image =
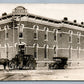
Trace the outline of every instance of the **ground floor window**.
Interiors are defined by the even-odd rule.
[[[48,58],[48,45],[45,45],[44,48],[44,57],[45,59]]]
[[[38,44],[34,44],[34,57],[37,58],[38,58]]]

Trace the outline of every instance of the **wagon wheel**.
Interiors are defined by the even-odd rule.
[[[67,65],[64,65],[64,69],[68,68],[67,67]]]
[[[58,69],[59,68],[57,64],[55,64],[54,67],[54,69]]]
[[[16,67],[15,63],[11,62],[9,62],[9,68],[11,69],[15,69]]]
[[[52,65],[50,63],[48,66],[48,69],[53,69]]]
[[[24,69],[23,68],[23,64],[24,63],[20,62],[19,67],[20,70]]]
[[[50,69],[53,70],[53,67],[51,65]]]
[[[36,63],[31,64],[33,65],[33,70],[37,69],[36,68]]]
[[[31,70],[35,69],[34,68],[30,62],[29,64],[29,69]]]

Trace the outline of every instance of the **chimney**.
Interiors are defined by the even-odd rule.
[[[81,23],[82,26],[84,23],[82,22]]]
[[[75,23],[77,23],[77,20],[72,21]]]
[[[68,21],[68,18],[66,17],[65,16],[63,20],[65,21]]]
[[[3,15],[1,16],[4,16],[8,14],[5,12],[1,14]]]

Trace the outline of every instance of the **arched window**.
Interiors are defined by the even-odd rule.
[[[72,35],[73,31],[71,30],[69,30],[69,42],[72,43]]]
[[[5,39],[8,39],[8,26],[6,26],[8,25],[4,26],[5,34]]]
[[[19,38],[23,38],[23,32],[24,24],[19,24]]]
[[[38,44],[34,44],[34,57],[37,58],[38,58]]]
[[[57,39],[57,31],[58,30],[54,29],[54,41],[58,40]]]
[[[71,58],[72,54],[72,46],[73,45],[69,44],[69,58]]]
[[[46,27],[44,27],[45,34],[44,35],[44,39],[47,40],[48,40],[48,28]]]
[[[56,54],[56,46],[54,46],[54,54]]]
[[[8,53],[9,44],[7,42],[5,45],[6,56],[8,59],[8,55],[9,51]]]
[[[8,32],[9,26],[7,24],[6,28],[7,26],[6,31],[7,29],[6,35],[8,39]]]
[[[77,43],[80,44],[80,34],[82,33],[78,32],[77,33],[78,37],[77,38]]]
[[[38,38],[38,32],[39,26],[35,25],[33,26],[34,30],[34,39],[37,40]]]
[[[46,43],[44,46],[44,57],[45,59],[48,58],[48,45]]]

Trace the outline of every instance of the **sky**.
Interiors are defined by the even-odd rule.
[[[26,8],[28,12],[34,14],[46,17],[55,19],[60,20],[61,20],[65,17],[68,17],[69,22],[70,21],[77,20],[78,23],[83,22],[84,22],[84,4],[0,4],[0,15],[1,17],[2,13],[7,12],[7,13],[11,13],[13,9],[17,7],[18,6],[22,6]]]

